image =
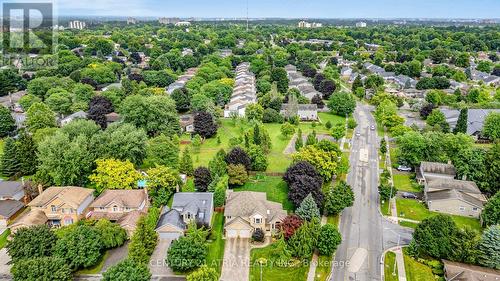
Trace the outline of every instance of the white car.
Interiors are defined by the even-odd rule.
[[[412,168],[410,167],[405,166],[401,165],[399,165],[397,169],[399,171],[403,171],[408,172],[412,171]]]

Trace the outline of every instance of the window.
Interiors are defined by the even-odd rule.
[[[191,219],[191,214],[189,213],[186,214],[187,219]]]
[[[117,212],[118,210],[118,206],[113,206],[112,210],[113,208],[113,212]]]
[[[255,222],[256,224],[260,224],[261,222],[261,218],[255,218]]]
[[[461,206],[459,208],[460,211],[465,211],[465,207]]]
[[[71,218],[66,218],[64,221],[66,226],[67,225],[68,225],[73,223],[73,219]]]
[[[104,211],[105,209],[105,207],[99,207],[100,210]]]
[[[57,212],[55,211],[57,210],[55,205],[52,205],[51,207],[51,211],[53,212]]]
[[[473,207],[473,211],[478,211],[478,208],[477,207]]]

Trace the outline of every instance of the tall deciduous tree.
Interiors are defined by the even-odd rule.
[[[238,165],[239,164],[243,165],[247,171],[251,170],[251,160],[247,153],[241,148],[239,147],[235,147],[227,154],[225,159],[228,164]]]
[[[345,182],[341,181],[332,188],[329,191],[326,195],[325,204],[325,211],[330,214],[336,215],[342,212],[342,210],[353,205],[355,197],[351,187]]]
[[[127,239],[127,234],[125,230],[116,223],[113,223],[106,219],[101,219],[95,223],[94,228],[99,234],[103,245],[103,248],[108,249],[118,247],[123,245]]]
[[[342,116],[344,116],[353,112],[356,106],[356,103],[353,96],[349,93],[343,92],[332,94],[328,102],[328,107],[331,111],[333,113]]]
[[[110,267],[103,273],[103,281],[127,280],[144,281],[149,281],[151,278],[151,273],[148,267],[144,264],[137,263],[129,259],[125,259],[117,264]]]
[[[185,272],[196,268],[204,264],[206,259],[207,247],[205,243],[196,240],[189,237],[182,237],[177,240],[174,240],[168,250],[166,261],[170,268],[177,271]]]
[[[57,238],[53,231],[47,225],[41,225],[39,226],[34,226],[27,228],[21,228],[13,235],[12,239],[7,241],[6,248],[9,255],[14,263],[16,263],[21,260],[32,258],[37,258],[51,256],[56,242]]]
[[[422,254],[426,254],[436,258],[449,258],[453,255],[454,247],[453,239],[458,236],[458,229],[451,217],[447,215],[442,215],[440,214],[423,220],[417,227],[415,230],[413,238],[419,250]]]
[[[151,165],[164,165],[174,169],[178,168],[179,162],[179,143],[174,139],[169,138],[163,134],[159,135],[159,136],[152,138],[147,141],[146,148],[146,162]]]
[[[484,225],[489,226],[493,225],[500,224],[500,192],[497,192],[486,204],[481,214],[482,221]]]
[[[493,140],[495,140],[500,139],[500,113],[496,112],[490,112],[486,117],[484,124],[483,131],[483,135]]]
[[[26,113],[26,125],[29,131],[33,133],[39,129],[50,127],[56,127],[55,115],[46,104],[42,103],[33,103]]]
[[[213,136],[217,133],[217,125],[214,121],[213,117],[210,113],[206,112],[196,112],[194,118],[194,131],[202,137],[205,138],[209,138]]]
[[[95,161],[97,166],[93,174],[89,177],[91,181],[95,185],[98,190],[109,189],[131,189],[137,187],[137,183],[141,178],[141,174],[135,169],[133,164],[129,161],[122,161],[114,159],[99,159]]]
[[[177,171],[165,166],[158,165],[154,168],[147,170],[147,183],[149,195],[153,202],[153,205],[159,207],[167,204],[170,197],[174,193],[181,182]]]
[[[54,250],[55,255],[65,260],[69,267],[74,271],[80,268],[90,267],[96,264],[101,256],[101,250],[103,246],[100,235],[97,230],[89,226],[81,225],[69,231],[57,241]]]
[[[90,100],[89,105],[88,118],[94,121],[104,129],[107,127],[107,121],[105,115],[110,113],[114,111],[114,107],[109,99],[103,96],[95,96]]]
[[[211,173],[209,169],[205,167],[199,167],[195,169],[194,174],[194,183],[197,190],[197,191],[202,192],[206,192],[209,184],[210,184],[212,180],[212,176]]]
[[[288,168],[283,178],[288,185],[289,189],[288,197],[293,204],[298,207],[304,199],[304,198],[311,193],[318,207],[322,206],[323,200],[323,195],[321,191],[321,188],[323,181],[321,177],[313,166],[307,162],[303,161],[299,161]]]

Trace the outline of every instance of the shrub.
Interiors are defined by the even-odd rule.
[[[255,241],[259,242],[263,242],[264,240],[264,231],[263,233],[262,229],[258,228],[253,232],[252,237],[252,239]]]

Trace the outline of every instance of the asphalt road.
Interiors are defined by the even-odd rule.
[[[411,239],[411,229],[401,227],[386,220],[379,212],[378,177],[379,173],[378,162],[378,153],[379,141],[376,130],[370,130],[371,125],[376,125],[370,111],[372,107],[358,103],[354,116],[358,124],[357,131],[362,135],[354,137],[350,157],[350,172],[347,179],[354,191],[356,199],[353,206],[344,210],[341,216],[340,229],[343,239],[336,252],[333,267],[333,275],[331,279],[335,281],[354,280],[364,281],[381,279],[381,268],[380,259],[384,250],[398,245],[398,239],[400,244],[408,244]]]

